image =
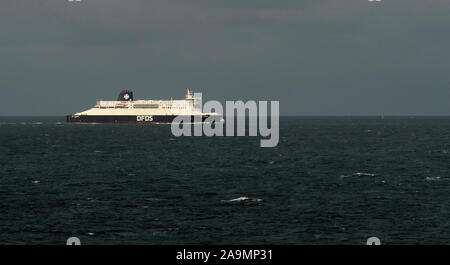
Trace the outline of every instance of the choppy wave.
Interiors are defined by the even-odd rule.
[[[353,177],[373,177],[377,175],[373,173],[359,172],[355,172],[357,173],[354,173],[350,175],[343,175],[339,176],[342,178]]]
[[[438,181],[442,178],[438,176],[432,176],[431,177],[427,177],[426,176],[425,181]]]
[[[372,173],[356,172],[358,173],[354,173],[354,176],[370,176],[372,177],[377,175]]]
[[[263,199],[256,198],[252,198],[244,196],[243,196],[228,200],[221,200],[221,202],[226,203],[233,203],[246,202],[261,202],[262,200]]]

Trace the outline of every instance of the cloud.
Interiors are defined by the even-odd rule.
[[[186,87],[203,89],[206,97],[219,99],[242,98],[278,99],[282,101],[281,110],[284,114],[372,114],[381,112],[397,114],[418,113],[450,113],[450,107],[447,103],[449,78],[447,74],[450,62],[447,48],[450,44],[448,33],[450,25],[450,2],[441,0],[402,0],[373,3],[362,0],[337,1],[333,0],[289,1],[247,0],[209,1],[88,0],[84,0],[80,3],[57,0],[2,0],[0,4],[0,89],[11,91],[11,101],[0,106],[0,113],[18,114],[35,113],[48,114],[75,111],[82,105],[89,106],[95,98],[113,96],[122,88],[136,88],[138,97],[175,97]],[[64,107],[48,100],[54,93],[71,99]],[[423,98],[428,98],[428,103],[421,104]]]

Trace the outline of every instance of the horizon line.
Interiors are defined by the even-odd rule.
[[[285,115],[278,115],[281,117],[385,117],[383,118],[390,117],[450,117],[450,114],[375,114],[377,115],[371,114],[311,114],[307,115],[293,114],[289,114]],[[62,115],[0,115],[0,117],[64,117],[68,115],[66,114]]]

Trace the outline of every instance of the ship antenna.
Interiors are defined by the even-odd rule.
[[[192,100],[193,98],[193,94],[188,88],[187,90],[186,99],[188,100]]]

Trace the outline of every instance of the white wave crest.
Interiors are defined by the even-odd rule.
[[[240,202],[248,201],[255,202],[261,202],[262,200],[263,199],[256,198],[252,198],[244,196],[243,196],[241,197],[240,197],[228,200],[222,200],[221,202],[229,203]]]

